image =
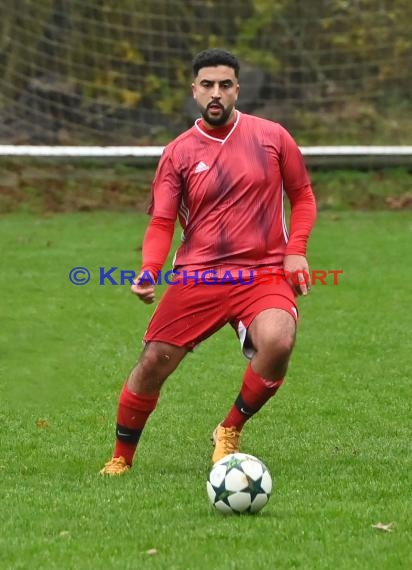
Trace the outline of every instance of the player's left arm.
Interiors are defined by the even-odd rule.
[[[285,129],[281,137],[281,169],[284,188],[291,205],[290,226],[290,234],[286,249],[284,261],[284,269],[289,282],[298,295],[307,295],[310,289],[310,272],[306,254],[308,240],[316,219],[316,202],[304,161],[301,153],[295,141]]]
[[[284,263],[284,269],[290,283],[298,295],[307,295],[310,290],[311,283],[309,266],[306,257],[307,243],[316,218],[316,205],[314,195],[310,184],[300,188],[286,191],[291,204],[290,227],[290,236],[286,248]]]

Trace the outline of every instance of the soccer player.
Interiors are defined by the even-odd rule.
[[[295,297],[308,294],[310,288],[306,246],[316,215],[315,200],[303,159],[296,143],[288,132],[277,123],[239,112],[235,107],[239,92],[239,63],[232,53],[219,49],[208,49],[194,57],[192,92],[201,114],[192,127],[167,145],[160,160],[152,185],[151,218],[143,240],[142,267],[131,291],[146,304],[155,301],[155,283],[169,253],[177,217],[183,229],[183,238],[174,260],[175,280],[170,284],[153,315],[144,336],[145,346],[139,360],[121,390],[118,407],[115,449],[112,457],[101,470],[102,475],[120,475],[130,469],[141,434],[150,415],[156,407],[162,385],[188,352],[227,323],[236,331],[245,355],[249,360],[239,392],[227,414],[213,432],[214,450],[212,462],[239,450],[240,435],[244,425],[277,391],[283,382],[295,340],[298,311]],[[284,216],[284,192],[291,204],[290,233],[288,237]]]

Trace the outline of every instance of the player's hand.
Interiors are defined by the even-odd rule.
[[[284,259],[284,270],[286,279],[297,294],[306,296],[310,291],[311,287],[310,274],[308,263],[306,257],[301,255],[286,255]]]
[[[151,272],[142,271],[133,281],[131,288],[131,292],[134,294],[142,301],[146,304],[150,304],[154,302],[155,298],[155,281],[153,276]],[[151,277],[151,279],[147,279],[148,273]]]

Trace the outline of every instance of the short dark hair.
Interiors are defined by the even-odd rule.
[[[240,67],[239,62],[235,56],[226,50],[216,48],[204,50],[197,54],[193,60],[192,65],[194,78],[196,77],[200,69],[204,67],[212,67],[222,65],[233,68],[236,76],[238,79]]]

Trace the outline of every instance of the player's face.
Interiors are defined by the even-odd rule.
[[[239,85],[233,69],[230,67],[222,65],[201,68],[192,85],[193,96],[199,108],[204,121],[211,127],[216,127],[224,125],[232,118],[239,91]]]

